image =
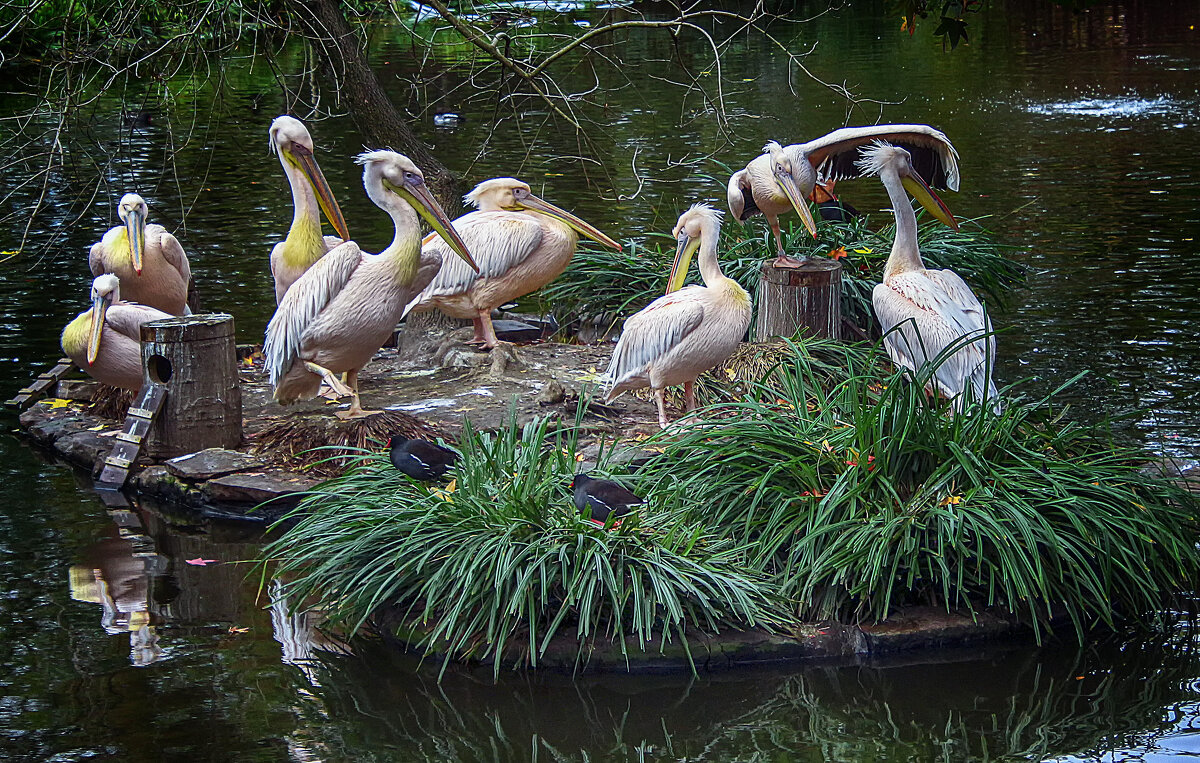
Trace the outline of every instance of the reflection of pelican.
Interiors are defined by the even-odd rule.
[[[278,155],[291,189],[294,207],[293,221],[286,238],[272,249],[270,260],[278,304],[291,285],[314,263],[334,247],[349,239],[349,233],[340,209],[314,156],[312,139],[306,127],[298,119],[285,115],[274,119],[269,130],[269,145]],[[321,236],[320,209],[341,238]]]
[[[121,198],[117,209],[123,225],[111,229],[90,250],[89,267],[95,277],[109,272],[120,278],[125,296],[132,302],[156,308],[176,316],[188,314],[187,298],[191,272],[187,256],[177,239],[160,225],[147,225],[148,207],[142,196],[130,192]]]
[[[69,567],[68,576],[72,599],[97,604],[102,608],[101,625],[108,634],[129,633],[131,649],[130,659],[135,666],[145,666],[158,660],[163,652],[153,623],[154,615],[151,611],[151,597],[158,556],[135,555],[135,548],[129,540],[121,537],[108,537],[97,542],[86,550],[86,562]],[[110,532],[115,534],[116,528],[112,527]]]
[[[698,376],[728,358],[737,347],[748,328],[751,316],[751,298],[737,282],[722,275],[716,255],[722,214],[707,204],[696,204],[681,216],[673,232],[677,239],[677,253],[668,285],[668,292],[628,319],[605,376],[610,389],[605,401],[611,401],[625,391],[649,386],[655,391],[660,426],[666,428],[665,387],[684,384],[687,411],[695,410],[693,384]],[[689,263],[699,248],[699,268],[705,284],[679,288],[686,278]]]
[[[121,300],[119,280],[115,275],[105,274],[94,279],[91,291],[92,308],[78,315],[62,332],[61,343],[66,354],[89,375],[103,383],[137,391],[142,385],[142,369],[140,339],[140,327],[145,322],[173,317],[161,310]]]
[[[803,198],[812,194],[818,181],[837,180],[861,177],[862,173],[855,164],[862,146],[880,138],[908,150],[918,171],[935,187],[957,190],[959,178],[956,151],[942,132],[926,125],[876,125],[865,127],[843,128],[806,143],[782,147],[782,153],[788,160],[787,170]],[[728,184],[728,202],[731,213],[739,222],[761,212],[771,225],[780,255],[784,251],[777,217],[795,207],[807,228],[816,235],[810,212],[795,205],[781,185],[780,163],[769,143],[764,149],[767,153],[753,160],[743,169],[733,175]]]
[[[576,216],[534,196],[526,183],[512,178],[496,178],[482,182],[464,198],[479,209],[454,220],[454,227],[462,236],[472,254],[479,258],[480,268],[475,272],[461,262],[444,256],[442,269],[406,311],[425,311],[435,307],[452,317],[473,319],[475,329],[474,341],[493,348],[498,342],[489,316],[493,308],[538,289],[550,282],[564,271],[575,251],[578,232],[620,251],[621,245]],[[434,235],[424,241],[425,253],[447,254],[446,243]]]
[[[375,151],[362,154],[356,160],[364,166],[363,184],[372,201],[391,215],[396,229],[393,241],[380,255],[364,254],[356,243],[350,240],[330,251],[302,275],[285,294],[267,328],[264,353],[276,400],[284,404],[316,396],[322,379],[339,394],[354,396],[348,417],[364,416],[357,390],[357,374],[392,333],[406,305],[431,280],[441,263],[440,255],[422,251],[418,213],[425,217],[439,234],[451,242],[451,250],[474,267],[469,252],[425,184],[421,171],[406,156],[390,151]],[[334,374],[348,372],[348,388]]]
[[[885,267],[883,282],[873,290],[873,305],[885,336],[885,345],[894,364],[913,371],[936,359],[949,348],[959,346],[935,371],[930,383],[944,396],[954,399],[956,408],[981,395],[985,400],[998,394],[990,375],[995,353],[990,321],[969,286],[953,270],[926,270],[918,248],[916,219],[905,189],[942,222],[957,228],[952,216],[912,167],[908,151],[881,142],[865,149],[859,165],[864,174],[880,175],[889,196],[896,220],[896,237]],[[964,344],[968,337],[979,338]]]

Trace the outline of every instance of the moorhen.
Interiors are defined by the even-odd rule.
[[[389,440],[391,462],[401,472],[415,479],[423,481],[432,481],[441,478],[457,459],[458,453],[431,442],[404,438],[397,436]]]
[[[573,478],[571,486],[574,492],[574,502],[578,512],[582,515],[590,504],[592,520],[601,523],[606,523],[610,515],[620,517],[630,512],[631,505],[643,503],[643,499],[614,481],[594,479],[585,473],[580,473]]]

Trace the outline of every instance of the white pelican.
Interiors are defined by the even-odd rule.
[[[80,314],[65,327],[62,333],[61,342],[64,352],[87,373],[104,384],[135,390],[140,389],[143,379],[141,358],[140,326],[147,321],[171,318],[169,314],[157,309],[134,303],[121,301],[119,279],[114,274],[103,274],[94,279],[91,289],[92,308]]]
[[[912,154],[916,168],[934,187],[957,190],[959,182],[957,152],[943,133],[927,125],[905,124],[842,128],[809,142],[782,147],[781,152],[787,159],[786,165],[779,160],[778,143],[770,142],[764,148],[764,155],[753,160],[730,178],[727,191],[728,206],[734,218],[743,222],[755,214],[763,214],[772,228],[780,256],[784,250],[777,216],[795,208],[809,232],[816,236],[811,213],[803,201],[797,206],[782,177],[789,173],[802,199],[811,196],[818,181],[849,179],[863,176],[855,163],[862,146],[879,139],[905,148]]]
[[[933,374],[931,390],[953,400],[957,410],[978,397],[989,400],[998,394],[991,376],[996,348],[990,320],[967,284],[952,270],[926,270],[918,246],[916,218],[905,188],[941,221],[957,229],[957,222],[912,166],[908,151],[881,141],[864,149],[859,164],[864,175],[879,175],[888,193],[896,220],[896,237],[884,271],[883,282],[873,289],[873,305],[884,334],[884,343],[895,365],[913,371],[936,359],[943,361]],[[952,347],[959,347],[943,360],[938,357]]]
[[[160,225],[147,225],[148,207],[144,199],[136,193],[127,193],[119,200],[118,213],[124,225],[110,229],[90,250],[89,267],[94,277],[110,272],[119,278],[123,292],[131,301],[161,310],[176,316],[188,314],[187,298],[191,272],[187,256],[177,239]]]
[[[353,395],[352,407],[345,418],[369,415],[360,406],[357,384],[358,373],[392,333],[406,305],[431,279],[442,263],[439,254],[422,252],[418,212],[451,244],[451,250],[474,267],[470,254],[425,184],[423,174],[406,156],[390,151],[370,151],[355,158],[364,167],[363,184],[372,201],[391,215],[395,226],[394,241],[378,255],[363,253],[355,242],[349,240],[329,252],[306,271],[285,294],[267,328],[264,354],[276,400],[284,405],[315,396],[322,380],[340,395]],[[334,374],[347,373],[348,387]]]
[[[293,221],[286,238],[272,248],[270,259],[277,304],[290,287],[309,267],[333,248],[349,238],[348,230],[339,206],[314,156],[314,145],[308,129],[298,120],[286,114],[273,120],[269,130],[269,145],[277,153],[291,189],[294,207]],[[324,214],[340,237],[322,236],[320,212]]]
[[[579,233],[620,251],[621,245],[581,219],[533,195],[528,184],[512,178],[494,178],[481,183],[464,197],[465,202],[476,206],[478,210],[457,218],[453,225],[481,266],[476,273],[462,262],[445,257],[442,267],[433,280],[405,310],[405,314],[437,308],[452,317],[473,319],[475,331],[473,341],[493,349],[498,343],[490,317],[493,308],[538,289],[552,281],[565,270],[575,251]],[[446,243],[436,235],[429,235],[422,244],[425,253],[447,254]]]
[[[668,292],[628,319],[604,377],[609,389],[605,400],[609,403],[625,391],[649,386],[654,390],[661,428],[668,427],[664,396],[666,387],[683,384],[687,411],[695,410],[693,384],[698,376],[728,358],[741,342],[751,320],[751,297],[738,283],[722,274],[716,255],[722,213],[707,204],[695,204],[680,217],[673,233],[677,238],[677,252],[668,284]],[[681,289],[692,257],[698,249],[703,286],[695,285]]]

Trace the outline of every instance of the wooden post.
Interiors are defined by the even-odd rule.
[[[156,459],[170,458],[212,447],[233,448],[240,444],[242,437],[242,410],[237,368],[234,322],[229,314],[203,314],[146,322],[141,329],[143,371],[146,382],[164,385],[167,391],[166,401],[145,438],[144,453]]]
[[[781,257],[763,264],[757,299],[758,307],[754,341],[764,341],[775,336],[790,337],[803,327],[812,336],[841,339],[841,263],[835,260],[823,258],[799,260],[788,257]]]

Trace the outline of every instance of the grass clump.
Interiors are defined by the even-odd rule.
[[[663,452],[643,469],[640,490],[688,496],[681,517],[705,524],[724,538],[753,550],[747,564],[774,580],[781,595],[797,601],[800,616],[881,619],[900,607],[922,603],[977,611],[992,607],[1014,614],[1039,631],[1059,614],[1068,617],[1079,634],[1093,624],[1146,616],[1169,605],[1177,592],[1191,589],[1200,572],[1196,543],[1198,510],[1194,496],[1170,483],[1141,473],[1145,453],[1114,444],[1102,429],[1069,423],[1050,396],[1038,399],[1015,398],[1010,388],[1002,414],[976,404],[957,416],[926,402],[920,383],[909,383],[901,373],[879,376],[876,353],[846,348],[842,378],[831,383],[827,371],[799,349],[773,372],[771,382],[746,399],[709,408],[707,423],[662,438]]]
[[[538,293],[545,306],[562,322],[581,316],[600,319],[611,327],[663,294],[668,273],[675,254],[673,238],[664,234],[651,234],[644,243],[633,242],[622,253],[581,244],[566,272]],[[871,302],[871,291],[881,280],[895,234],[894,222],[877,231],[870,230],[868,217],[863,216],[845,224],[819,220],[816,240],[803,229],[792,227],[785,232],[785,247],[790,255],[837,256],[843,261],[842,318],[858,328],[863,336],[879,336]],[[1024,267],[1005,257],[1005,249],[976,221],[960,221],[960,231],[954,231],[935,221],[919,226],[919,241],[923,258],[928,268],[952,268],[972,284],[985,302],[1001,305],[1010,288],[1024,279]],[[768,228],[759,222],[744,226],[730,223],[723,226],[719,248],[723,272],[755,296],[763,263],[775,257],[774,243]],[[761,229],[762,235],[746,236]]]
[[[675,640],[686,651],[686,632],[777,625],[782,611],[761,575],[744,570],[744,552],[731,540],[718,538],[698,523],[673,517],[671,499],[652,498],[640,511],[602,528],[576,514],[568,486],[577,466],[575,436],[554,430],[545,419],[490,435],[467,427],[459,440],[455,485],[429,485],[409,480],[392,468],[385,454],[364,454],[356,467],[307,496],[288,519],[297,523],[264,552],[287,582],[287,594],[292,601],[317,600],[326,606],[330,620],[354,630],[386,611],[413,645],[451,657],[492,661],[497,672],[502,662],[537,665],[557,635],[573,640],[576,663],[585,661],[591,647],[616,642],[622,654]]]

